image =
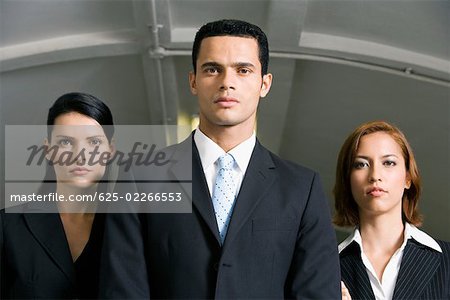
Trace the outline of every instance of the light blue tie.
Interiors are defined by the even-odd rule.
[[[214,187],[212,200],[221,241],[223,245],[230,221],[235,200],[236,186],[235,178],[233,176],[233,168],[235,160],[231,154],[225,154],[218,159],[219,169]]]

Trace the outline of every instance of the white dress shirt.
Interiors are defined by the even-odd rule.
[[[194,134],[194,140],[198,150],[201,162],[209,189],[210,195],[212,195],[213,188],[219,168],[217,159],[226,153],[219,145],[218,145],[197,128]],[[233,167],[234,177],[236,181],[236,191],[235,195],[238,195],[243,179],[251,157],[254,148],[256,144],[256,137],[253,132],[252,136],[227,152],[233,156],[236,162],[234,169]]]
[[[399,271],[404,250],[408,240],[412,238],[421,244],[442,253],[442,250],[438,243],[430,236],[409,223],[405,223],[404,236],[404,240],[401,246],[396,251],[390,259],[382,275],[382,281],[378,280],[374,268],[365,254],[363,247],[361,235],[359,229],[355,228],[354,232],[338,246],[339,253],[347,247],[351,243],[354,241],[359,244],[361,251],[361,258],[369,277],[370,283],[376,299],[379,300],[391,300],[394,292],[395,286]]]

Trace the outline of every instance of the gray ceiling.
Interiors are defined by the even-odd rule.
[[[0,0],[0,108],[1,124],[44,124],[48,107],[61,94],[70,91],[85,91],[98,96],[110,105],[117,124],[185,124],[197,111],[196,99],[189,94],[187,75],[191,68],[190,51],[195,32],[205,22],[221,18],[239,18],[258,24],[268,35],[271,51],[270,71],[274,74],[274,83],[270,95],[261,101],[258,122],[258,136],[262,142],[279,155],[310,167],[320,172],[330,199],[337,153],[346,135],[361,122],[376,119],[383,119],[393,122],[403,129],[414,148],[423,177],[424,189],[421,208],[425,216],[425,230],[439,238],[450,240],[450,31],[450,1],[362,0],[355,1],[289,0],[76,0]]]

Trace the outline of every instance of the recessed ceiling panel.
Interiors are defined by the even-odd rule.
[[[0,47],[4,47],[10,45],[42,40],[63,36],[95,32],[112,31],[123,29],[134,28],[133,10],[132,1],[124,0],[116,0],[112,1],[104,0],[60,0],[56,1],[26,0],[2,0],[0,3]]]
[[[450,1],[433,0],[425,1],[420,0],[416,1],[387,1],[373,0],[369,1],[353,0],[340,1],[321,0],[308,1],[306,20],[303,30],[313,32],[353,38],[379,43],[445,59],[450,59],[449,37],[450,19]]]

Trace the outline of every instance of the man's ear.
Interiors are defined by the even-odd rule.
[[[271,87],[273,77],[271,73],[267,73],[267,74],[263,76],[262,80],[262,84],[260,93],[260,97],[264,98],[269,92]]]
[[[196,80],[196,74],[192,71],[190,72],[189,73],[189,81],[191,93],[194,95],[197,95]]]

